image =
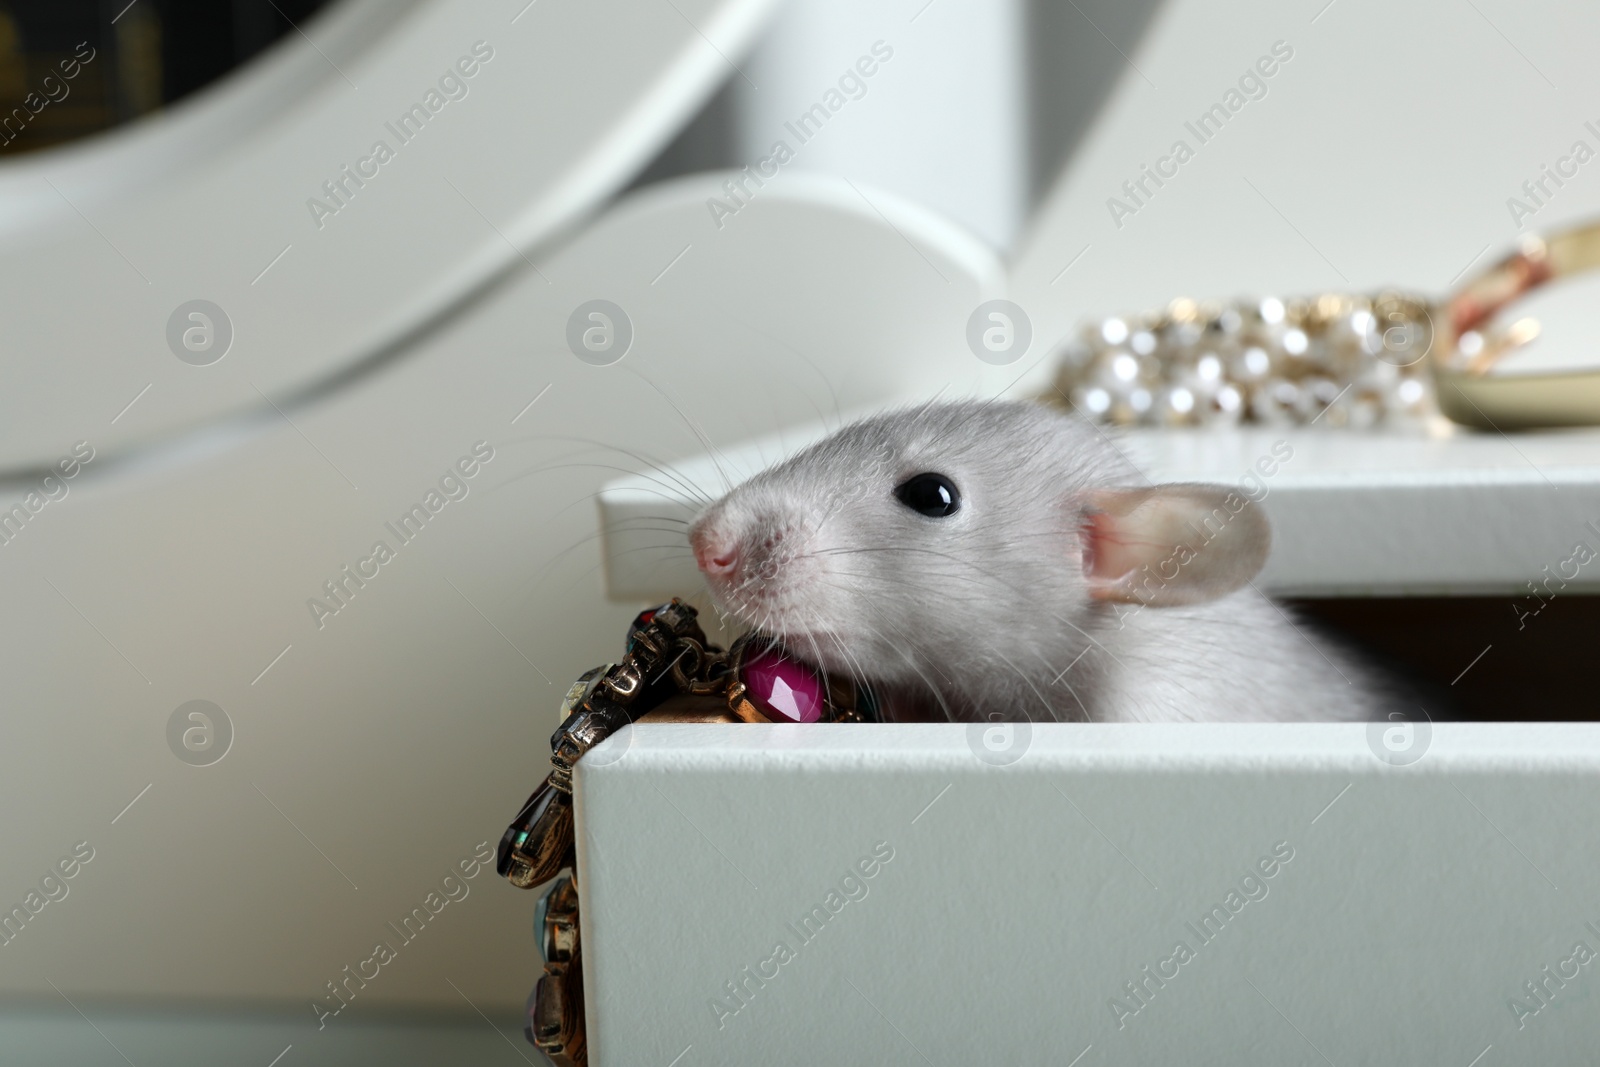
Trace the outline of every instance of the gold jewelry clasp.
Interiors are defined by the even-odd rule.
[[[1529,344],[1541,333],[1538,321],[1528,316],[1497,328],[1494,321],[1503,311],[1530,293],[1553,281],[1600,268],[1600,220],[1544,237],[1529,235],[1519,249],[1462,286],[1439,307],[1432,364],[1440,410],[1454,422],[1485,429],[1523,429],[1600,425],[1600,369],[1520,374],[1489,374],[1505,357]]]

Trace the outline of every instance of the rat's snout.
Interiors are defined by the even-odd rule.
[[[796,613],[815,616],[817,608],[808,597],[807,588],[813,585],[818,571],[800,516],[782,502],[773,502],[754,492],[736,492],[708,508],[688,528],[688,542],[711,597],[720,610],[748,625],[757,626],[777,635],[795,629]]]
[[[737,539],[724,526],[714,521],[700,521],[690,529],[689,539],[699,569],[710,578],[731,579],[737,570],[740,562],[740,554]]]
[[[688,533],[689,545],[715,603],[746,623],[781,625],[781,617],[790,609],[797,589],[804,584],[805,567],[797,568],[795,521],[791,515],[750,494],[741,494],[720,500],[691,524]]]

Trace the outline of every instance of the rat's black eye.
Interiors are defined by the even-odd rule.
[[[896,488],[895,496],[901,503],[925,516],[942,518],[953,514],[960,509],[960,495],[954,483],[943,475],[931,472],[915,475]]]

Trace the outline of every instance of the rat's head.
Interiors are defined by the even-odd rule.
[[[701,514],[690,529],[690,543],[715,601],[738,621],[773,635],[822,666],[877,681],[904,681],[1002,649],[1049,650],[1053,660],[1079,642],[1088,616],[1108,602],[1191,603],[1231,591],[1253,575],[1264,559],[1268,535],[1257,509],[1222,487],[1174,486],[1140,489],[1138,474],[1100,432],[1079,419],[1033,403],[963,402],[928,405],[861,420],[742,484]],[[1173,562],[1192,524],[1207,522],[1220,531],[1181,563]],[[1238,498],[1236,510],[1224,506],[1224,495]]]

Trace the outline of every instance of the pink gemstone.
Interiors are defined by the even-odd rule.
[[[744,662],[741,676],[747,688],[747,696],[761,712],[777,723],[807,723],[820,721],[824,712],[823,682],[811,668],[787,657],[775,648],[767,648]]]

